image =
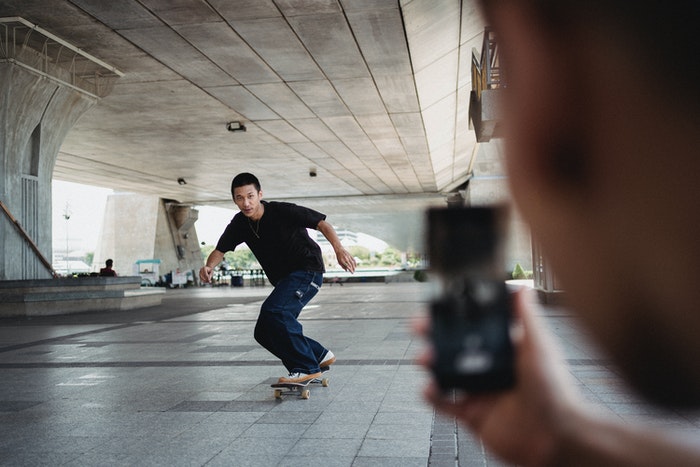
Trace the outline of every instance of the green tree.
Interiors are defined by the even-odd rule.
[[[401,253],[397,250],[392,248],[388,248],[382,252],[380,260],[380,264],[384,266],[396,266],[401,265]]]
[[[347,248],[353,257],[358,258],[364,262],[368,262],[370,258],[370,253],[371,253],[369,249],[365,247],[357,245],[354,245]]]
[[[414,251],[410,251],[406,253],[406,258],[407,266],[410,268],[415,268],[419,267],[422,263],[423,258],[420,254]]]
[[[224,259],[228,264],[230,269],[259,269],[260,265],[250,249],[244,247],[240,247],[232,252],[225,252]],[[202,253],[203,262],[215,248],[213,245],[203,245],[200,249]]]
[[[516,264],[512,272],[512,278],[516,280],[520,280],[528,278],[525,272],[519,263],[516,263]]]
[[[201,255],[202,253],[202,258],[203,262],[207,260],[206,259],[209,255],[215,248],[213,245],[205,245],[207,244],[200,246]]]
[[[224,257],[228,263],[230,268],[235,269],[259,269],[260,265],[251,250],[247,248],[239,248],[232,252],[227,252]]]

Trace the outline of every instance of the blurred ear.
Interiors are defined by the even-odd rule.
[[[590,172],[586,127],[587,115],[585,80],[585,70],[575,46],[575,34],[561,25],[552,25],[527,2],[503,0],[487,13],[496,32],[507,84],[504,113],[508,152],[508,164],[515,195],[522,195],[523,191],[552,199],[582,200],[581,191],[587,189]]]

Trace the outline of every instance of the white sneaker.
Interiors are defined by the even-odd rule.
[[[323,374],[321,372],[310,374],[297,372],[295,373],[290,373],[288,377],[280,377],[278,381],[279,383],[288,384],[303,384],[307,383],[319,377]]]
[[[332,351],[328,350],[324,358],[319,364],[320,368],[328,367],[334,363],[335,363],[336,359],[336,358]]]

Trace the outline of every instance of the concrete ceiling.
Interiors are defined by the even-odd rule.
[[[0,0],[0,17],[20,16],[123,72],[111,91],[78,121],[61,147],[53,178],[154,195],[200,205],[231,206],[229,187],[232,176],[246,170],[260,177],[266,199],[297,201],[327,213],[332,224],[381,237],[399,248],[416,248],[420,243],[421,212],[427,205],[443,203],[444,193],[466,182],[475,151],[474,133],[468,129],[471,49],[481,49],[483,25],[472,0]],[[247,132],[227,132],[229,121],[242,121]]]

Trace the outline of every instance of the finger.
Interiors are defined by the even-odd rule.
[[[480,395],[474,395],[441,391],[435,383],[432,383],[424,389],[424,393],[425,399],[434,406],[438,412],[455,417],[473,430],[478,433],[488,416],[497,400],[498,396],[490,394]]]
[[[355,262],[353,258],[349,257],[344,260],[343,260],[341,265],[343,269],[350,272],[354,272],[355,268]]]
[[[414,334],[419,336],[426,337],[428,336],[430,331],[431,325],[430,317],[426,314],[420,314],[412,317],[411,322],[411,327]]]
[[[200,272],[200,277],[203,282],[208,283],[210,282],[213,271],[211,270],[207,270],[207,268],[203,268]]]
[[[416,363],[429,370],[432,368],[435,357],[434,351],[431,346],[426,347],[420,352],[415,356]]]
[[[538,319],[535,312],[537,306],[535,302],[534,295],[531,290],[520,290],[516,292],[514,303],[514,318],[515,324],[514,341],[518,347],[529,346],[536,342],[544,343],[544,346],[549,345],[549,337],[541,328],[542,324]]]
[[[431,381],[429,385],[424,388],[424,395],[427,401],[431,403],[439,412],[455,416],[459,415],[467,396],[461,396],[456,399],[454,394],[452,391],[446,392],[440,389],[434,381]]]

